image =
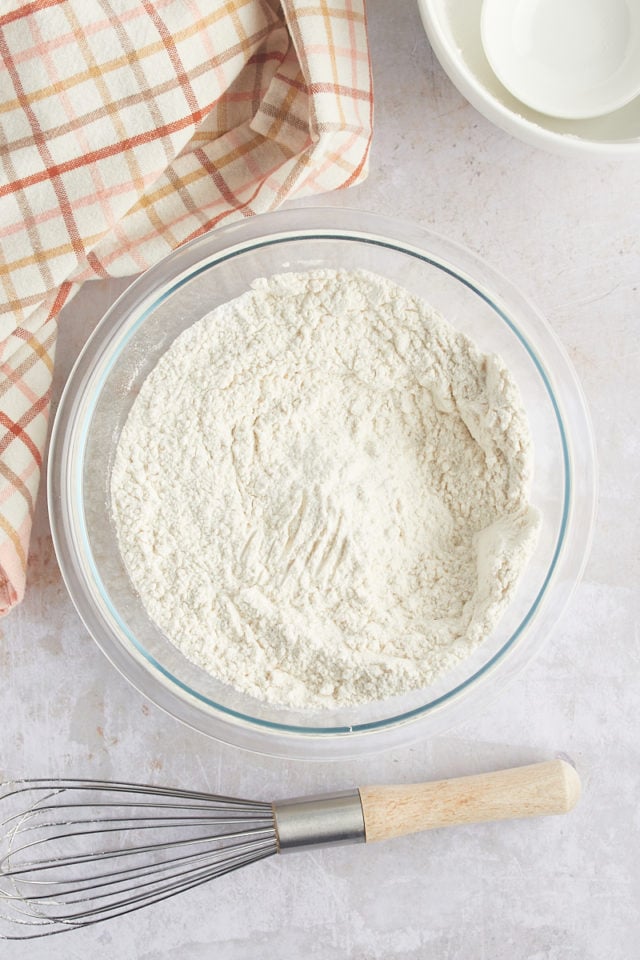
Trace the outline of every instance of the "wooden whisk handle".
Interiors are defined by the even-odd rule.
[[[360,787],[360,792],[367,842],[382,840],[440,827],[477,822],[565,813],[572,809],[580,796],[580,782],[577,772],[570,764],[559,759],[495,772],[414,785]]]

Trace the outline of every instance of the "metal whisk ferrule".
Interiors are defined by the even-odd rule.
[[[304,849],[312,846],[325,845],[336,845],[365,842],[365,823],[358,789],[329,794],[291,799],[273,805],[278,852]]]

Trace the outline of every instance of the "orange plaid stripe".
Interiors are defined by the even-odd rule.
[[[0,613],[21,599],[24,590],[29,533],[45,442],[58,313],[85,279],[139,272],[180,244],[223,221],[273,209],[286,199],[349,186],[365,176],[371,136],[373,103],[364,0],[281,0],[226,0],[212,5],[190,0],[37,0],[0,15],[0,52],[6,69],[0,73],[0,113],[8,141],[0,153]]]

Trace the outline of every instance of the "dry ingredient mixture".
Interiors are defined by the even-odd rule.
[[[124,564],[151,618],[189,659],[220,679],[263,700],[305,709],[380,700],[424,685],[468,654],[489,634],[506,607],[535,544],[539,517],[527,501],[532,467],[530,433],[517,388],[498,356],[486,356],[422,301],[390,281],[368,272],[318,270],[257,280],[248,292],[211,312],[176,339],[144,383],[121,434],[112,475],[112,505]]]

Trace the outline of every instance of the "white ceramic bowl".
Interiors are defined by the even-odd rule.
[[[476,109],[495,124],[519,139],[551,152],[565,155],[590,154],[610,158],[622,158],[640,155],[640,97],[636,97],[621,108],[598,117],[571,120],[548,116],[527,106],[511,94],[502,84],[490,66],[483,47],[481,35],[482,0],[417,0],[425,29],[432,47],[443,68],[458,89]]]
[[[524,104],[549,116],[571,119],[598,117],[616,111],[640,95],[640,0],[555,0],[483,0],[481,16],[481,34],[483,47],[494,72],[506,88]]]
[[[357,756],[441,731],[487,702],[526,661],[552,629],[576,585],[588,553],[595,503],[595,462],[589,417],[573,369],[553,334],[532,306],[505,280],[466,251],[411,224],[354,211],[319,208],[288,210],[252,218],[218,229],[183,246],[137,279],[104,317],[73,368],[56,415],[49,461],[49,509],[56,551],[68,589],[89,630],[110,659],[134,685],[166,710],[208,735],[255,751],[306,759]],[[511,604],[497,628],[471,656],[427,687],[385,701],[312,713],[266,704],[218,681],[188,661],[149,618],[122,564],[110,508],[110,475],[119,435],[141,384],[177,335],[214,307],[243,293],[257,277],[313,267],[371,269],[423,297],[486,351],[500,354],[516,379],[529,417],[535,451],[535,467],[531,498],[543,518],[538,544]]]

